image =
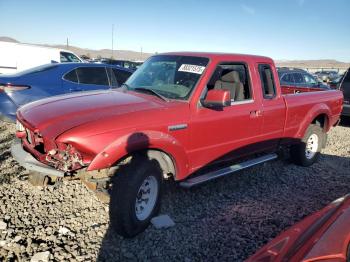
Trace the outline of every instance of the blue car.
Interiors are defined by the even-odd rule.
[[[16,118],[16,112],[17,108],[27,103],[47,97],[75,92],[114,88],[121,86],[133,72],[133,70],[128,69],[117,66],[104,64],[72,63],[58,63],[54,64],[48,64],[37,67],[12,75],[0,75],[0,119],[9,122],[14,122]]]

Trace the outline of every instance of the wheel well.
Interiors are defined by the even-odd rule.
[[[163,175],[165,179],[176,176],[176,171],[175,162],[174,162],[172,157],[163,151],[156,149],[144,149],[146,150],[135,151],[125,156],[114,165],[129,163],[127,162],[131,161],[134,157],[140,156],[147,157],[147,159],[152,160],[156,160],[159,164],[163,172]]]
[[[171,156],[164,152],[160,150],[154,149],[147,149],[145,153],[149,159],[154,159],[158,162],[160,166],[163,171],[163,174],[164,178],[175,177],[176,173],[176,170],[174,162]]]
[[[314,119],[312,122],[312,124],[315,124],[321,127],[325,130],[327,129],[328,123],[328,116],[325,114],[321,114],[319,115],[315,118]]]

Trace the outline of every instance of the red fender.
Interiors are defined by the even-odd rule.
[[[328,117],[326,117],[325,126],[325,130],[328,131],[330,127],[329,124],[329,118],[331,114],[330,108],[325,104],[321,103],[323,104],[317,104],[312,107],[307,113],[306,116],[303,121],[300,125],[299,129],[297,133],[297,137],[301,138],[304,136],[307,129],[314,119],[318,116],[322,114],[324,114]]]
[[[164,152],[170,156],[174,163],[176,171],[176,179],[181,179],[187,176],[189,171],[189,162],[183,146],[173,137],[167,134],[157,131],[136,131],[135,133],[126,135],[119,138],[109,145],[94,158],[88,167],[87,171],[102,169],[110,167],[119,160],[136,151],[146,149],[156,149]]]

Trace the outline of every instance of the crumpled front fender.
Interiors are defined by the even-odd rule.
[[[178,140],[168,134],[158,131],[151,131],[148,130],[144,131],[135,131],[134,133],[123,136],[114,141],[98,154],[96,156],[89,165],[87,170],[89,171],[108,168],[112,166],[126,156],[138,151],[148,149],[154,149],[162,151],[170,156],[174,163],[176,171],[176,179],[181,179],[187,176],[189,169],[189,164],[186,152]]]

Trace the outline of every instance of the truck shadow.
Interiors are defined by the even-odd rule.
[[[176,182],[165,183],[161,213],[169,215],[175,222],[175,226],[165,230],[157,230],[152,225],[144,232],[131,239],[126,239],[117,235],[110,226],[107,231],[101,244],[97,261],[149,260],[153,261],[176,260],[200,260],[205,257],[207,261],[218,259],[222,260],[241,261],[247,258],[247,254],[253,254],[257,249],[284,230],[306,216],[320,209],[330,202],[350,192],[350,158],[332,155],[323,154],[317,163],[307,168],[294,165],[287,158],[274,161],[250,168],[188,190],[180,188]],[[109,206],[112,208],[113,198]]]

